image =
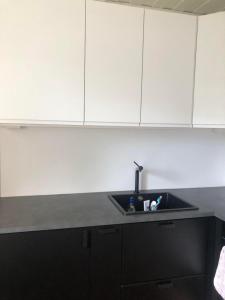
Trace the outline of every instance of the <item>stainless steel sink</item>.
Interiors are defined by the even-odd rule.
[[[199,209],[197,207],[190,204],[169,193],[142,193],[138,194],[126,194],[110,195],[109,197],[114,204],[119,210],[119,211],[125,215],[130,215],[143,214],[154,213],[169,212],[178,211],[195,210]],[[144,208],[144,201],[150,200],[150,203],[159,199],[160,196],[160,203],[155,210],[151,210],[145,211]],[[131,201],[132,203],[132,211],[130,208]]]

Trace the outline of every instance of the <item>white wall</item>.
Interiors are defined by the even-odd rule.
[[[133,159],[144,165],[142,185],[143,189],[216,186],[225,185],[225,131],[221,130],[173,129],[125,129],[58,128],[27,128],[25,129],[1,129],[1,192],[2,196],[88,192],[118,190],[129,190],[134,188],[134,172]]]

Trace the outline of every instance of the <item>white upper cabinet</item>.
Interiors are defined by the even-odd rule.
[[[85,31],[85,0],[8,0],[0,2],[0,118],[0,122],[31,123],[58,123],[77,122],[82,124],[84,116],[84,53]]]
[[[103,123],[126,125],[139,124],[140,120],[141,90],[142,66],[143,28],[143,23],[144,9],[130,6],[87,0],[86,31],[86,77],[85,84],[86,88],[85,99],[85,120],[86,124],[105,124]]]
[[[198,36],[196,74],[195,94],[194,113],[194,126],[199,127],[225,127],[225,12],[199,17],[199,29]]]
[[[144,45],[143,72],[142,110],[141,119],[142,125],[157,126],[191,126],[192,121],[193,92],[195,61],[195,57],[197,30],[197,17],[189,15],[146,9],[145,14]]]

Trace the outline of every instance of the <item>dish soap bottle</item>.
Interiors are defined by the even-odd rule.
[[[129,205],[128,212],[130,213],[134,213],[136,211],[135,206],[135,201],[134,197],[130,197],[129,200]]]

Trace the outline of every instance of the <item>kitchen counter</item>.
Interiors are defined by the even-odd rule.
[[[8,233],[45,230],[99,226],[144,222],[161,221],[166,220],[192,218],[215,216],[225,221],[225,187],[217,187],[213,188],[176,189],[165,190],[196,206],[200,210],[172,212],[167,212],[141,215],[123,216],[108,198],[108,194],[117,194],[114,192],[92,193],[42,196],[11,197],[5,198],[0,198],[0,233]],[[161,192],[164,190],[151,190],[151,192]],[[116,192],[120,194],[123,192]]]

